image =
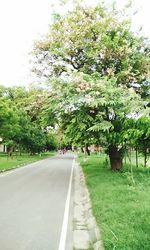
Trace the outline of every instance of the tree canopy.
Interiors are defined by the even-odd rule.
[[[32,154],[39,153],[44,150],[50,149],[54,149],[57,147],[57,143],[55,139],[55,133],[51,128],[51,130],[47,128],[47,123],[44,122],[43,116],[44,108],[44,104],[47,99],[47,96],[44,90],[40,89],[36,86],[37,87],[32,87],[28,90],[22,87],[17,87],[7,88],[2,86],[0,89],[0,136],[3,140],[7,147],[8,153],[11,154],[15,150],[26,150]],[[52,119],[49,116],[49,123],[51,120],[51,125],[53,125]]]
[[[104,147],[109,155],[112,169],[116,170],[121,168],[125,142],[126,133],[125,123],[132,117],[137,119],[141,113],[144,114],[144,108],[148,108],[149,89],[150,85],[148,84],[150,64],[149,40],[132,31],[130,18],[113,7],[109,9],[103,4],[92,7],[85,6],[78,2],[73,9],[65,13],[64,15],[56,14],[53,22],[45,39],[36,43],[35,53],[37,57],[37,64],[44,66],[41,73],[46,76],[51,86],[51,95],[49,98],[58,121],[68,141],[78,145],[87,147],[93,143],[100,144]],[[40,68],[38,66],[38,74]]]

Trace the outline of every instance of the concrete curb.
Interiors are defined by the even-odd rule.
[[[77,250],[86,250],[91,249],[98,250],[102,250],[104,249],[102,243],[100,235],[100,232],[97,226],[96,221],[92,213],[90,198],[88,190],[86,186],[84,175],[81,168],[77,162],[76,161],[74,168],[74,205],[73,226],[73,241],[74,249]]]

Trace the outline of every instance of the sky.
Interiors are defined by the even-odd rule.
[[[30,69],[29,60],[29,54],[32,50],[33,45],[34,41],[38,39],[44,35],[48,30],[50,24],[54,3],[56,11],[58,7],[57,0],[4,0],[0,0],[0,84],[7,86],[22,85],[26,85],[32,83],[33,79],[31,76],[29,69]],[[134,28],[138,28],[141,24],[143,27],[143,34],[150,37],[150,19],[149,21],[150,0],[133,0],[134,7],[139,11],[136,17],[133,21]],[[117,0],[119,6],[123,4],[127,2],[127,0]],[[97,0],[92,0],[92,2],[98,2]],[[105,1],[110,2],[110,0]]]

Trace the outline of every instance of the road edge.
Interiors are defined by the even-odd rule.
[[[102,250],[104,249],[101,238],[101,234],[96,222],[94,215],[93,217],[92,209],[89,192],[86,186],[85,178],[82,170],[78,162],[76,161],[74,165],[74,201],[73,222],[73,240],[74,250],[87,250],[91,249],[98,250]]]
[[[66,200],[64,213],[62,226],[60,238],[58,250],[65,250],[66,244],[67,233],[68,225],[69,216],[70,204],[71,195],[73,178],[74,168],[75,163],[75,159],[73,159],[71,170],[69,181],[68,192],[67,191],[67,196]]]

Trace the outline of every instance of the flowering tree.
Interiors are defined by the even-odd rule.
[[[142,87],[149,75],[149,54],[148,41],[142,37],[138,36],[131,31],[131,23],[129,19],[122,16],[121,13],[114,9],[109,10],[102,4],[92,7],[84,7],[81,3],[76,5],[74,9],[68,12],[64,15],[55,15],[54,23],[52,24],[45,40],[41,41],[36,44],[37,63],[47,66],[46,71],[41,72],[48,72],[47,76],[52,86],[53,92],[53,102],[56,106],[58,116],[66,135],[74,142],[86,145],[91,144],[93,140],[100,140],[100,134],[103,134],[103,143],[107,149],[110,159],[111,166],[113,170],[117,170],[122,167],[123,147],[123,135],[122,137],[123,124],[128,115],[137,111],[137,113],[142,105],[139,97],[135,92],[135,86],[139,86],[137,93]],[[52,77],[57,78],[52,82]]]

